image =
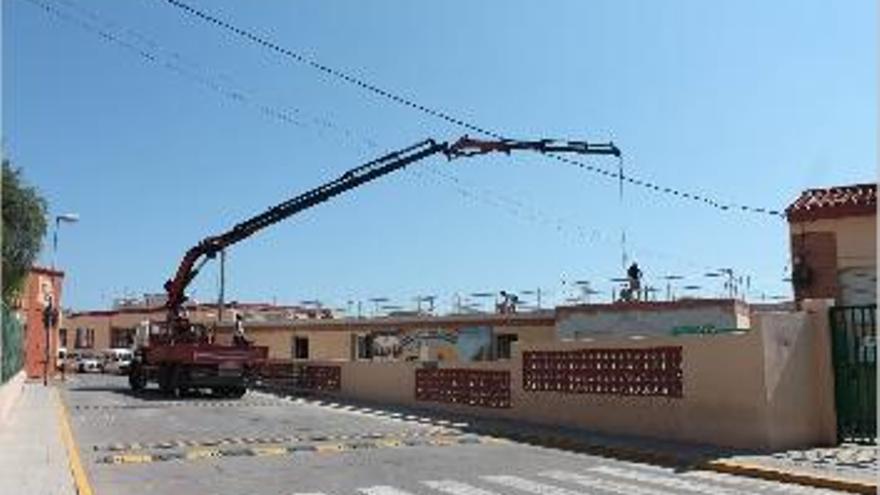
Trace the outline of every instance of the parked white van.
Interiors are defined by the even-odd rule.
[[[103,371],[107,373],[123,374],[127,374],[132,362],[133,354],[131,350],[126,348],[115,348],[104,351],[104,358]]]

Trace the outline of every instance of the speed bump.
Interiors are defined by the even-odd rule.
[[[449,436],[418,438],[387,438],[340,442],[327,442],[311,444],[248,446],[239,446],[223,448],[192,448],[179,452],[139,453],[119,453],[98,458],[95,462],[103,464],[141,464],[154,462],[179,461],[194,461],[213,458],[242,457],[250,456],[259,457],[308,454],[319,454],[330,455],[369,449],[401,448],[412,447],[442,447],[458,445],[491,444],[499,443],[496,439],[486,438],[470,435],[464,436]]]

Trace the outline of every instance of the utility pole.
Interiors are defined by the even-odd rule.
[[[220,284],[218,302],[218,322],[222,323],[223,319],[223,311],[225,303],[225,261],[226,263],[225,249],[221,249],[220,254]]]
[[[48,386],[48,381],[50,357],[51,343],[50,337],[51,331],[57,324],[58,318],[58,312],[54,305],[53,299],[53,295],[48,295],[43,312],[43,319],[45,335],[44,358],[44,365],[43,382],[44,386]],[[54,280],[53,282],[53,289],[54,287]]]

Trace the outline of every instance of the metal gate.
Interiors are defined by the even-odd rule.
[[[861,306],[846,306],[830,308],[829,314],[832,336],[832,347],[835,378],[835,395],[838,429],[838,439],[842,441],[866,443],[877,443],[876,424],[877,424],[876,375],[877,344],[876,339],[876,304]]]

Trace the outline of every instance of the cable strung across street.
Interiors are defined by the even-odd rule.
[[[233,24],[179,0],[163,0],[190,15],[228,31],[275,52],[386,99],[462,128],[500,140],[506,138],[499,133],[451,115],[443,111],[432,108],[381,88],[371,83],[324,64]],[[785,215],[779,210],[715,200],[705,195],[687,192],[674,187],[665,187],[646,180],[618,173],[566,157],[548,153],[547,155],[560,162],[575,166],[583,170],[605,176],[653,191],[699,202],[723,211],[738,210],[745,212],[768,215],[779,218]]]

